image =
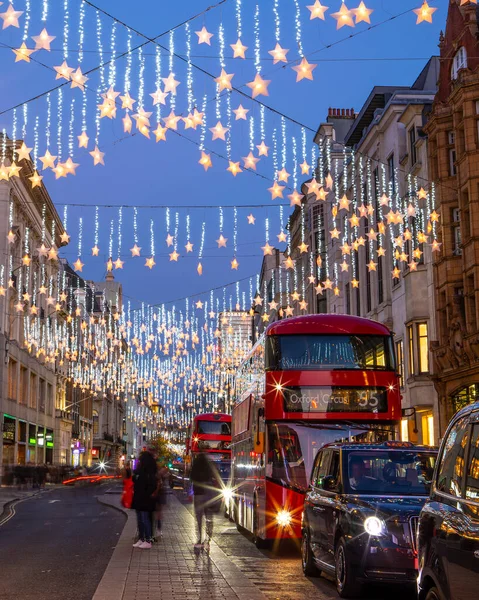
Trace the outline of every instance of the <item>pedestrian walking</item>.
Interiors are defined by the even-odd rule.
[[[194,503],[197,531],[197,541],[194,547],[197,552],[204,548],[208,553],[213,532],[213,515],[217,501],[219,476],[216,469],[204,453],[200,453],[194,458],[190,475],[193,487]],[[204,543],[203,540],[203,521],[205,522],[206,536]]]
[[[162,524],[163,508],[167,502],[167,484],[169,480],[169,471],[165,465],[160,465],[157,476],[156,505],[154,519],[157,533],[157,537],[162,538]]]
[[[157,468],[155,458],[148,452],[141,452],[139,459],[139,463],[137,468],[133,474],[133,494],[132,507],[136,512],[138,525],[139,539],[133,546],[138,548],[147,549],[151,548],[152,534],[152,517],[155,510],[156,501],[157,479]]]

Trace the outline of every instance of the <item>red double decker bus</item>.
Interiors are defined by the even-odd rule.
[[[384,325],[359,317],[322,314],[296,317],[271,324],[237,371],[233,414],[232,461],[233,517],[238,526],[250,531],[259,547],[277,538],[301,538],[301,519],[304,497],[316,453],[325,444],[343,441],[383,441],[395,439],[401,415],[401,401],[391,333]]]
[[[222,481],[227,482],[230,476],[231,458],[231,415],[220,413],[203,413],[195,416],[189,428],[188,435],[186,441],[185,464],[185,471],[186,479],[189,480],[189,474],[192,462],[196,453],[206,453],[210,459],[214,462],[221,477]]]

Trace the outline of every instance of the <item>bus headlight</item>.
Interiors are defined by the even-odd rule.
[[[279,510],[277,514],[276,519],[277,523],[282,527],[286,527],[290,525],[291,525],[292,520],[292,516],[290,512],[286,510]]]
[[[384,522],[380,519],[374,516],[372,516],[365,519],[364,524],[364,528],[367,533],[372,536],[379,536],[383,534],[386,528]]]
[[[233,496],[233,491],[231,488],[227,487],[225,487],[224,489],[223,487],[222,494],[224,499],[226,503],[228,503],[232,500]]]

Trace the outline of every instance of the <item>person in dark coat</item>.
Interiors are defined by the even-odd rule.
[[[144,549],[151,548],[152,530],[152,515],[155,510],[157,485],[157,466],[154,457],[148,452],[143,452],[140,454],[138,467],[133,474],[133,493],[132,508],[136,511],[138,524],[139,540],[132,546]]]
[[[193,487],[194,501],[194,507],[197,526],[198,540],[195,546],[195,550],[200,550],[203,548],[208,552],[210,542],[213,532],[213,508],[215,500],[218,495],[218,484],[219,476],[215,467],[204,453],[200,453],[194,458],[190,475]],[[205,520],[206,528],[206,539],[204,543],[202,541],[202,531],[203,519]]]

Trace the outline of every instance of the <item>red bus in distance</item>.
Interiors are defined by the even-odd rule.
[[[251,532],[258,546],[266,545],[274,539],[301,537],[301,518],[305,493],[316,453],[325,444],[341,441],[371,442],[395,439],[401,415],[401,400],[391,332],[382,324],[360,317],[321,314],[296,317],[271,324],[238,369],[235,384],[235,404],[233,408],[232,463],[233,517],[237,525]]]

